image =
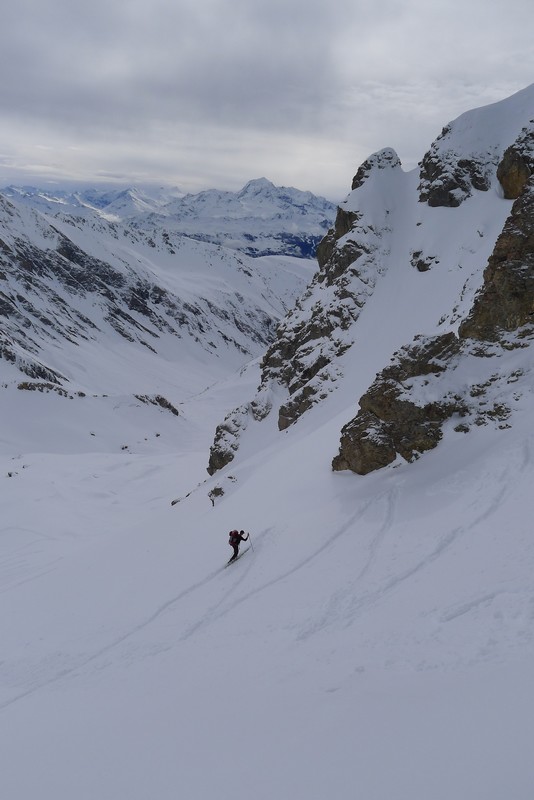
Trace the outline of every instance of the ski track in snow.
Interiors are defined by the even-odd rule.
[[[369,571],[374,563],[380,548],[385,538],[393,523],[395,508],[399,494],[399,489],[395,487],[386,495],[387,503],[386,515],[384,521],[373,538],[369,547],[369,554],[367,559],[360,571],[357,578],[358,582],[362,580]]]
[[[364,504],[363,510],[358,509],[341,528],[336,531],[327,541],[312,553],[289,569],[270,580],[247,592],[218,613],[213,613],[207,619],[204,617],[190,629],[190,633],[195,632],[205,625],[217,621],[232,611],[238,606],[292,576],[311,563],[341,537],[353,528],[355,522],[377,498],[372,498]],[[243,581],[252,567],[251,565],[229,594]],[[261,545],[255,549],[260,553],[261,549]],[[219,603],[212,608],[219,608]],[[268,529],[262,533],[266,533],[271,529]]]
[[[506,474],[502,473],[500,488],[491,501],[468,525],[457,527],[441,537],[432,551],[414,564],[388,579],[376,590],[359,592],[358,587],[369,572],[386,537],[391,528],[399,492],[397,487],[367,500],[319,547],[299,562],[267,581],[235,598],[241,586],[245,583],[263,548],[263,540],[273,530],[269,528],[262,530],[255,539],[254,548],[231,583],[205,611],[175,640],[152,646],[151,654],[175,647],[226,616],[239,606],[291,577],[317,559],[339,539],[354,529],[354,525],[372,505],[385,500],[386,508],[383,520],[369,544],[367,558],[354,582],[332,597],[323,615],[301,629],[296,637],[300,641],[307,640],[326,626],[335,615],[333,610],[349,602],[343,614],[345,627],[349,627],[364,610],[370,608],[416,574],[427,568],[454,545],[458,538],[485,521],[498,509],[508,489]],[[205,587],[224,572],[225,564],[165,602],[144,620],[93,653],[76,661],[53,675],[33,683],[27,689],[0,703],[0,711],[44,688],[74,676],[82,670],[101,659],[151,625],[164,614],[170,612],[186,598]],[[441,615],[441,622],[449,622],[483,604],[492,602],[501,592],[491,592],[465,603]],[[530,454],[523,449],[523,457],[529,460]],[[41,671],[42,663],[33,669]],[[31,581],[35,575],[25,579]]]
[[[434,549],[426,556],[410,567],[391,578],[381,588],[363,595],[354,601],[348,625],[352,624],[354,617],[358,615],[361,609],[380,600],[408,579],[431,565],[439,557],[452,547],[458,538],[478,526],[498,510],[508,489],[507,483],[503,480],[498,491],[486,508],[467,525],[458,526],[443,536]]]
[[[65,678],[73,676],[87,666],[107,654],[150,625],[163,614],[186,597],[206,585],[225,568],[221,567],[211,573],[205,578],[189,587],[162,605],[146,619],[92,654],[79,660],[73,665],[61,670],[51,677],[33,684],[24,691],[1,703],[0,704],[0,711],[44,688],[52,685]]]
[[[327,608],[321,618],[315,619],[303,628],[298,636],[298,640],[306,640],[327,626],[335,616],[344,616],[344,628],[350,627],[362,612],[369,609],[414,576],[432,565],[435,561],[452,547],[458,539],[488,519],[498,510],[509,487],[506,470],[502,473],[499,483],[499,489],[484,509],[467,525],[458,526],[441,537],[434,549],[414,564],[388,579],[378,588],[373,591],[363,591],[359,588],[362,581],[370,571],[379,551],[393,524],[395,506],[399,493],[398,489],[393,489],[386,495],[388,503],[387,511],[384,521],[371,541],[368,558],[353,583],[331,596]],[[489,595],[465,605],[460,614],[467,613],[488,599]],[[449,621],[460,615],[452,612],[451,618],[442,620]],[[494,592],[491,597],[492,601],[500,593]],[[358,512],[358,517],[364,513]]]
[[[53,571],[58,563],[62,561],[62,556],[52,556],[43,551],[39,540],[58,541],[56,537],[34,529],[10,526],[0,532],[4,537],[12,533],[16,535],[25,534],[33,538],[29,541],[7,550],[0,559],[0,595],[24,584]]]
[[[472,599],[472,600],[464,603],[445,613],[440,615],[439,620],[442,623],[447,623],[467,614],[481,606],[485,606],[489,605],[498,597],[504,594],[509,594],[504,590],[500,591],[494,591]]]
[[[465,532],[466,528],[461,525],[443,536],[440,540],[435,548],[426,556],[412,566],[394,576],[385,582],[383,586],[372,592],[365,592],[353,600],[350,607],[346,624],[347,627],[353,623],[355,618],[359,616],[360,611],[375,604],[406,581],[422,570],[428,567],[439,557],[452,546],[457,539],[459,535]]]
[[[196,623],[191,624],[175,643],[171,642],[158,646],[157,651],[167,650],[190,638],[201,629],[217,621],[251,598],[269,589],[297,572],[317,558],[340,537],[352,528],[356,519],[365,511],[374,500],[370,500],[365,503],[363,511],[359,509],[336,533],[310,555],[288,570],[243,595],[220,611],[220,605],[235,593],[253,567],[255,554],[261,552],[261,540],[271,529],[263,530],[256,541],[254,550],[249,558],[249,566],[240,570],[237,578],[218,600],[204,613]],[[5,709],[39,691],[77,674],[86,667],[105,656],[149,626],[183,600],[209,583],[224,571],[224,565],[162,604],[147,618],[93,653],[79,660],[46,679],[35,682],[25,690],[0,703],[0,711]],[[39,669],[37,664],[34,669]]]
[[[239,575],[227,592],[224,593],[221,598],[208,609],[196,623],[191,624],[187,630],[182,634],[179,640],[183,642],[192,636],[202,628],[210,624],[225,615],[229,609],[217,612],[221,604],[225,602],[239,587],[246,578],[253,567],[256,554],[261,551],[261,547],[258,543],[249,557],[249,566],[243,570],[242,565],[239,571]],[[265,529],[260,535],[268,533],[271,529]]]
[[[343,627],[349,627],[365,610],[370,608],[419,572],[427,568],[454,545],[458,538],[487,520],[500,506],[509,488],[508,468],[500,474],[499,489],[491,498],[490,502],[466,525],[458,526],[441,537],[432,551],[412,565],[386,580],[374,591],[358,591],[358,587],[369,573],[393,523],[399,491],[396,487],[368,499],[319,547],[300,561],[271,579],[234,598],[249,576],[263,547],[263,541],[273,528],[263,529],[255,539],[255,546],[231,583],[207,609],[176,639],[152,645],[149,654],[171,649],[223,618],[239,606],[291,577],[317,559],[338,540],[353,529],[356,522],[363,517],[368,509],[383,500],[386,506],[384,517],[368,547],[368,555],[356,578],[350,585],[331,597],[324,614],[302,627],[296,638],[301,641],[308,639],[325,627],[339,612],[341,606],[345,605]],[[163,603],[148,617],[91,654],[78,659],[53,675],[34,682],[23,691],[0,703],[0,711],[43,689],[75,675],[101,659],[151,625],[164,614],[170,612],[186,598],[205,587],[224,572],[225,564]],[[489,592],[453,608],[441,615],[440,621],[446,623],[466,614],[481,605],[491,603],[501,592]],[[530,447],[525,443],[520,454],[524,461],[530,461]],[[41,672],[48,658],[33,667],[33,672]],[[479,501],[476,494],[473,506]],[[37,575],[26,578],[29,582]],[[19,549],[24,550],[28,544]]]

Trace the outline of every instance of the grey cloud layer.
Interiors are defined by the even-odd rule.
[[[110,0],[20,0],[3,9],[0,31],[0,162],[14,169],[82,175],[110,172],[147,177],[153,170],[155,181],[169,176],[181,183],[182,176],[199,184],[247,180],[262,174],[285,183],[305,179],[303,187],[321,191],[321,184],[348,186],[351,171],[372,151],[384,146],[406,147],[408,160],[422,156],[418,148],[439,132],[441,125],[468,108],[497,100],[533,81],[534,63],[530,32],[534,18],[530,0],[508,0],[506,7],[481,0],[435,0],[383,0],[379,5],[363,0],[339,0],[334,5],[314,0]]]
[[[256,4],[248,2],[162,2],[94,3],[86,5],[58,0],[42,4],[23,0],[16,13],[12,10],[0,32],[0,67],[12,77],[0,90],[0,102],[5,113],[26,119],[47,114],[51,121],[72,127],[143,124],[148,118],[165,121],[187,117],[188,121],[297,127],[310,123],[314,107],[324,104],[338,77],[333,59],[329,57],[329,32],[335,28],[323,4],[310,2]]]

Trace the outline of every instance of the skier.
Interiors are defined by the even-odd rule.
[[[228,564],[237,559],[239,552],[239,548],[241,541],[245,541],[249,539],[249,533],[245,537],[245,533],[242,529],[239,533],[236,529],[229,532],[229,543],[233,548],[234,552],[233,556],[229,559]]]

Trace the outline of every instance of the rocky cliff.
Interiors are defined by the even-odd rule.
[[[515,385],[524,368],[507,368],[505,355],[512,349],[529,347],[534,338],[534,176],[534,129],[523,131],[519,139],[506,150],[496,172],[506,197],[514,194],[517,198],[484,272],[483,284],[467,317],[459,326],[458,332],[424,340],[402,350],[397,356],[393,365],[383,370],[359,401],[360,411],[342,430],[339,452],[332,464],[334,470],[350,469],[362,475],[393,462],[399,456],[409,461],[437,445],[443,434],[444,423],[451,418],[459,418],[455,430],[467,433],[471,424],[506,424],[520,396]],[[500,390],[496,398],[494,388],[500,384]]]

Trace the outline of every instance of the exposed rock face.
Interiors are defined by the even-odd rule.
[[[353,179],[351,188],[354,190],[361,187],[369,177],[373,169],[383,170],[400,167],[401,162],[396,152],[391,148],[384,148],[384,149],[372,155],[362,163]]]
[[[525,128],[514,144],[506,150],[497,170],[497,176],[503,188],[505,198],[515,200],[521,195],[530,177],[534,172],[534,129]]]
[[[510,410],[503,402],[488,404],[486,394],[488,387],[498,381],[511,384],[518,376],[500,376],[490,371],[487,381],[476,384],[464,375],[480,374],[480,366],[471,370],[464,368],[467,361],[484,359],[491,365],[493,357],[499,357],[499,348],[521,347],[534,337],[534,177],[514,205],[485,270],[483,286],[467,319],[460,325],[458,338],[452,333],[424,340],[399,352],[393,365],[383,370],[360,400],[358,415],[342,429],[339,453],[331,463],[334,470],[349,469],[361,475],[391,464],[399,456],[409,461],[437,445],[441,438],[444,421],[456,415],[468,419],[455,428],[464,433],[471,423],[479,425],[491,420],[501,427],[506,425]],[[440,387],[444,374],[448,377],[447,390]],[[449,388],[456,383],[456,391]],[[455,379],[455,370],[461,377]]]
[[[425,340],[403,350],[392,365],[383,370],[360,401],[360,410],[356,418],[343,427],[341,434],[340,453],[334,458],[332,466],[334,470],[349,469],[359,474],[364,474],[392,463],[399,455],[409,462],[418,454],[435,447],[441,438],[441,423],[455,413],[463,414],[465,409],[460,399],[451,397],[440,400],[431,400],[421,405],[409,396],[414,384],[413,380],[445,372],[449,359],[458,354],[458,341],[452,332],[436,338]],[[428,386],[429,379],[422,382]]]
[[[333,283],[353,261],[357,259],[360,253],[348,243],[342,248],[338,249],[337,244],[341,238],[352,231],[361,215],[356,212],[349,212],[338,206],[337,214],[334,225],[318,245],[317,250],[317,260],[322,271],[321,282],[325,281],[329,284]]]
[[[247,405],[237,409],[227,416],[223,423],[217,426],[213,445],[211,447],[207,472],[211,475],[223,468],[233,460],[238,447],[240,430],[246,427]]]
[[[228,465],[234,458],[239,447],[241,434],[246,430],[250,421],[261,421],[270,413],[273,405],[272,394],[267,384],[262,384],[253,400],[239,407],[228,414],[223,422],[217,426],[213,443],[211,447],[207,471],[211,475]]]
[[[459,154],[452,148],[443,147],[443,140],[446,141],[451,131],[451,127],[447,125],[420,162],[420,174],[419,197],[421,202],[427,202],[430,207],[457,207],[472,194],[472,189],[487,191],[491,184],[492,169],[487,154],[474,154],[469,158]]]
[[[534,323],[534,176],[526,186],[523,193],[514,204],[511,213],[499,238],[484,274],[484,286],[476,299],[472,311],[459,328],[460,338],[471,338],[484,341],[498,341],[503,332],[514,331],[522,326]]]

